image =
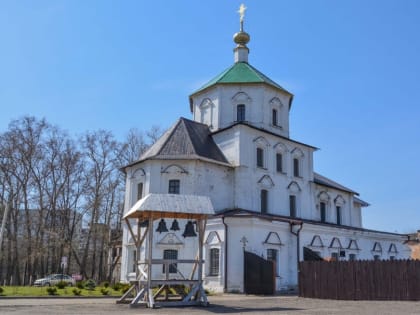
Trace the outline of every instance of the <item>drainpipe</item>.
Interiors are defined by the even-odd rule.
[[[290,232],[294,235],[296,236],[296,240],[297,262],[297,283],[299,288],[299,276],[300,270],[299,266],[300,256],[300,238],[299,236],[301,231],[303,227],[303,222],[298,223],[290,222]],[[293,231],[293,227],[296,225],[300,225],[300,227],[295,231]]]
[[[227,244],[228,240],[228,227],[226,223],[225,222],[225,217],[223,216],[222,218],[222,222],[224,226],[225,231],[225,235],[224,254],[224,293],[227,293],[227,286],[228,270],[227,265],[228,259],[227,261],[228,253],[228,248]]]

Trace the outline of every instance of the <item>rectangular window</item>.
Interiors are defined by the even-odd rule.
[[[356,254],[351,254],[353,253],[349,254],[349,261],[355,261],[356,259]]]
[[[261,202],[261,213],[267,213],[268,203],[268,191],[266,190],[261,190],[260,196]]]
[[[294,195],[290,195],[289,198],[289,205],[290,213],[290,217],[295,218],[296,216],[296,196]]]
[[[256,149],[257,161],[257,167],[264,167],[263,158],[264,160],[264,152],[262,148],[258,148]]]
[[[332,260],[334,261],[338,261],[338,258],[339,256],[337,252],[333,252],[331,255]]]
[[[133,252],[133,256],[132,254],[133,259],[132,264],[132,272],[136,272],[137,266],[137,250],[134,249]]]
[[[390,258],[389,256],[390,260],[395,260],[395,256],[390,256]]]
[[[336,206],[336,219],[337,225],[341,225],[341,208],[340,206]]]
[[[168,193],[173,194],[180,194],[180,180],[169,180],[169,184]]]
[[[220,250],[217,248],[214,248],[210,249],[210,266],[209,275],[212,276],[218,276],[219,274],[219,262]]]
[[[278,110],[274,109],[272,111],[272,125],[274,126],[278,126],[278,122],[277,111]]]
[[[320,218],[321,222],[326,222],[326,204],[324,202],[320,202]]]
[[[299,177],[300,176],[299,163],[299,159],[295,158],[293,160],[293,173],[295,177]]]
[[[138,200],[142,199],[143,191],[143,183],[138,183],[137,186],[137,200]]]
[[[167,249],[163,251],[163,259],[174,259],[174,260],[178,259],[178,252],[177,250]],[[177,263],[171,263],[169,266],[169,273],[177,273]],[[162,272],[165,273],[166,271],[165,264],[163,264]]]
[[[273,262],[277,263],[277,249],[267,249],[267,260],[273,261]]]
[[[380,260],[380,255],[374,255],[374,260],[376,261]]]
[[[267,249],[267,254],[266,252],[267,258],[267,260],[272,261],[274,264],[274,269],[277,276],[278,271],[277,266],[277,256],[278,250],[276,249]]]
[[[240,122],[245,121],[245,106],[244,104],[240,104],[238,105],[237,106],[237,121]]]
[[[277,172],[283,172],[283,168],[282,161],[283,163],[283,158],[281,153],[277,153],[276,156],[276,168]]]

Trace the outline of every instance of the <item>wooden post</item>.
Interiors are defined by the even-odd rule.
[[[148,234],[149,232],[148,239],[148,255],[147,264],[148,268],[147,273],[147,286],[146,291],[147,289],[148,307],[150,308],[154,308],[154,300],[151,286],[152,270],[152,258],[153,250],[152,252],[153,244],[153,215],[150,215],[149,217]]]

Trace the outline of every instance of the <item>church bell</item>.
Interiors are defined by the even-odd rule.
[[[196,237],[197,235],[195,231],[194,226],[192,221],[188,221],[185,227],[184,233],[181,235],[185,238],[186,237]]]
[[[175,231],[176,231],[180,230],[178,222],[175,218],[170,228],[170,230]]]
[[[162,233],[163,232],[168,232],[168,230],[166,226],[166,223],[164,219],[161,219],[156,230],[156,232]]]

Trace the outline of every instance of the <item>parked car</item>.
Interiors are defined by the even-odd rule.
[[[71,276],[62,274],[53,274],[40,279],[35,280],[34,285],[35,286],[53,286],[57,284],[58,282],[62,281],[66,282],[68,286],[73,286],[77,283],[76,282]]]

